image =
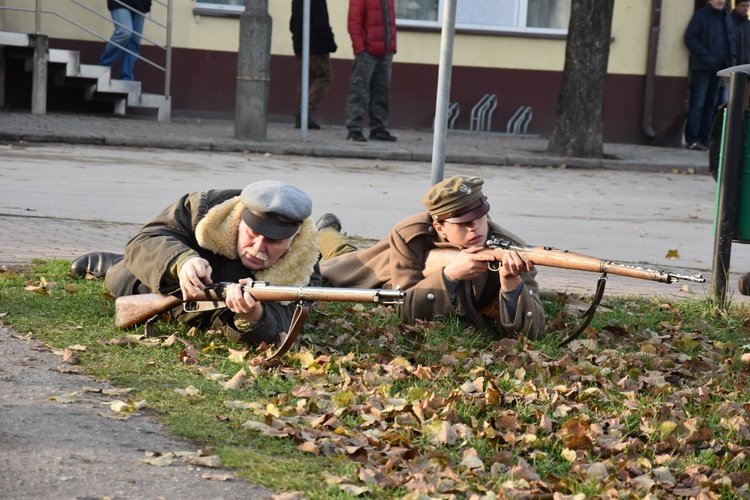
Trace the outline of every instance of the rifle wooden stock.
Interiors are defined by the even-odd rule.
[[[482,251],[493,255],[497,261],[501,260],[503,253],[507,251],[516,251],[524,259],[530,260],[536,265],[611,274],[666,283],[671,283],[682,280],[704,283],[705,279],[701,275],[692,276],[680,275],[670,271],[656,270],[620,263],[549,247],[516,245],[503,240],[493,239],[488,241],[488,248]],[[458,254],[458,250],[441,248],[429,251],[426,261],[424,275],[428,276],[449,264]]]
[[[275,286],[257,280],[244,287],[257,301],[322,302],[348,302],[393,304],[403,302],[405,295],[404,290],[315,287]],[[181,304],[206,301],[217,303],[224,301],[226,283],[207,287],[198,297],[185,301],[178,295],[165,295],[157,293],[122,296],[115,300],[115,323],[118,328],[125,328],[140,324]]]

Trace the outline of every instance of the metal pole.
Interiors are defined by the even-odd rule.
[[[737,227],[744,147],[744,97],[750,65],[744,65],[741,70],[736,67],[719,72],[719,76],[730,76],[730,87],[724,127],[723,152],[719,183],[717,216],[712,273],[712,287],[715,301],[722,307],[726,305],[727,276],[729,272],[732,240]]]
[[[36,0],[35,24],[35,34],[39,35],[41,32],[41,24],[42,4],[42,0]]]
[[[170,100],[171,90],[171,72],[172,50],[172,26],[173,0],[168,0],[167,9],[166,45],[165,75],[164,92],[166,98]]]
[[[441,49],[439,67],[434,128],[432,162],[431,185],[435,185],[443,180],[445,160],[445,143],[447,131],[448,112],[450,93],[456,10],[457,0],[444,0],[443,24],[441,35]]]
[[[301,136],[302,142],[307,142],[308,122],[308,116],[309,112],[308,108],[309,98],[309,70],[310,28],[310,0],[303,0],[303,27],[302,50],[301,88],[300,124]]]

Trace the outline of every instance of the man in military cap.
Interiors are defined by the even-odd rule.
[[[523,334],[534,339],[545,331],[545,316],[538,292],[533,263],[522,259],[517,252],[504,252],[497,272],[490,270],[488,265],[495,257],[481,251],[489,238],[496,237],[520,245],[525,244],[522,240],[488,218],[490,207],[482,191],[483,179],[478,177],[455,176],[434,185],[421,200],[427,211],[404,219],[392,229],[391,234],[370,248],[358,250],[340,233],[341,223],[334,214],[324,214],[318,222],[323,260],[321,267],[323,277],[337,287],[381,287],[406,290],[408,295],[400,308],[401,317],[406,321],[439,319],[453,316],[468,317],[480,326],[498,330],[509,337]],[[460,250],[455,259],[440,270],[426,273],[426,259],[429,251],[437,248],[451,248]],[[479,313],[488,309],[496,312],[496,318],[491,319]]]
[[[124,255],[97,252],[80,257],[72,263],[71,272],[77,276],[105,277],[105,284],[116,297],[157,291],[166,295],[180,290],[184,299],[195,298],[198,291],[213,283],[226,282],[233,283],[226,289],[226,308],[199,312],[185,312],[180,305],[171,314],[182,323],[222,331],[228,338],[254,344],[275,343],[280,332],[288,330],[295,304],[257,301],[240,286],[254,280],[267,281],[275,285],[302,286],[320,286],[321,280],[318,266],[319,252],[319,236],[310,217],[312,206],[310,198],[301,190],[291,185],[275,181],[261,181],[250,184],[242,190],[211,190],[186,194],[141,228],[126,246]]]

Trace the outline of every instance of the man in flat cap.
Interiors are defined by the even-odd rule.
[[[77,276],[105,277],[106,286],[117,297],[136,294],[158,292],[166,295],[180,290],[184,299],[195,298],[198,291],[213,283],[225,282],[232,283],[226,290],[226,308],[196,312],[185,312],[181,306],[171,311],[174,318],[186,324],[223,331],[228,338],[254,344],[277,342],[280,331],[288,331],[295,304],[257,301],[240,286],[252,280],[266,281],[274,285],[301,286],[320,286],[321,280],[318,266],[319,252],[319,236],[310,217],[312,205],[310,198],[301,190],[291,185],[275,181],[261,181],[250,184],[242,190],[211,190],[186,194],[141,228],[126,246],[124,255],[97,252],[80,257],[72,263],[71,272]]]
[[[323,260],[321,267],[323,277],[338,287],[380,287],[406,290],[407,296],[400,308],[401,319],[412,322],[417,319],[431,320],[457,316],[473,320],[480,327],[498,331],[505,336],[525,335],[535,339],[545,331],[545,316],[538,292],[533,263],[522,259],[517,252],[504,252],[498,271],[490,271],[488,264],[495,258],[486,253],[480,253],[489,238],[496,237],[520,245],[525,244],[522,240],[488,218],[490,207],[482,191],[483,179],[478,177],[455,176],[433,185],[421,201],[428,211],[404,219],[382,240],[370,248],[358,250],[340,233],[341,223],[334,214],[324,214],[318,222]],[[426,270],[427,252],[437,248],[451,248],[460,250],[456,257],[439,270]]]

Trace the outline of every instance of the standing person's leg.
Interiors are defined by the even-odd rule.
[[[332,86],[333,78],[330,58],[330,54],[310,54],[310,83],[308,107],[310,113],[318,109],[320,104]]]
[[[349,131],[348,139],[355,141],[366,141],[362,133],[364,115],[369,106],[370,93],[370,83],[375,66],[375,58],[371,56],[366,52],[362,52],[355,56],[352,67],[349,88],[347,95],[346,120],[346,126]]]
[[[718,105],[721,79],[717,76],[714,76],[709,79],[706,93],[706,97],[703,108],[701,117],[699,137],[700,143],[707,147],[709,143],[710,134],[714,116]]]
[[[145,19],[145,15],[138,12],[129,11],[131,18],[131,26],[133,31],[125,47],[135,54],[135,55],[124,51],[122,56],[120,78],[124,80],[134,80],[134,75],[133,70],[137,57],[140,52],[140,47]]]
[[[692,71],[691,76],[690,97],[687,118],[685,137],[687,143],[689,147],[694,144],[700,144],[700,139],[701,117],[706,100],[710,77],[710,72],[698,71]]]
[[[393,54],[389,54],[384,56],[377,58],[377,62],[370,86],[370,101],[369,110],[371,130],[370,137],[377,140],[396,141],[395,137],[391,136],[387,131],[389,119],[390,99],[391,73]]]
[[[296,126],[299,127],[299,112],[301,105],[301,98],[302,76],[302,56],[295,56],[298,76],[296,94],[295,108],[297,111],[297,122]]]
[[[113,44],[117,44],[124,47],[127,43],[131,36],[132,24],[132,17],[128,8],[118,8],[111,11],[111,15],[115,28],[110,40],[100,58],[99,65],[112,67],[124,52],[121,48]]]

